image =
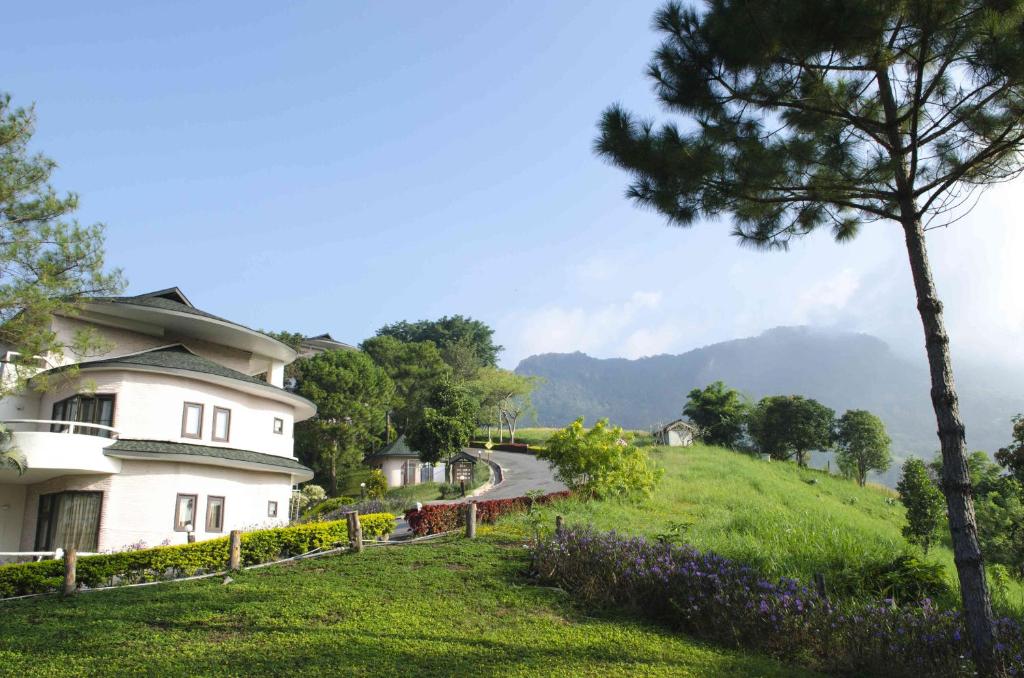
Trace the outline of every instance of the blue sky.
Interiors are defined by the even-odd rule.
[[[723,220],[683,231],[666,227],[658,216],[638,210],[621,197],[627,178],[591,154],[596,120],[604,107],[617,100],[644,114],[658,114],[642,71],[657,39],[648,26],[656,2],[608,3],[121,3],[23,3],[6,9],[0,87],[22,105],[36,103],[38,124],[34,146],[60,162],[55,186],[81,194],[80,221],[107,224],[109,262],[124,268],[133,293],[179,284],[198,306],[255,327],[330,334],[357,343],[386,322],[463,313],[495,326],[507,366],[534,352],[580,349],[602,357],[675,352],[785,324],[813,324],[873,332],[916,358],[922,344],[899,231],[894,225],[873,224],[856,243],[841,247],[815,236],[785,254],[764,254],[736,247]],[[1018,263],[1024,237],[1017,225],[1019,184],[990,191],[967,221],[932,233],[932,250],[957,352],[967,357],[1020,362],[1024,335],[1024,273]]]

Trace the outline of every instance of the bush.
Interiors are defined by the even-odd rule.
[[[492,443],[489,449],[492,450],[514,452],[531,454],[532,452],[528,443]],[[470,447],[486,448],[486,442],[475,441],[471,441]]]
[[[362,501],[353,501],[353,503],[340,506],[329,512],[317,516],[313,520],[330,521],[343,519],[345,513],[354,511],[360,514],[360,516],[379,513],[403,513],[410,504],[410,500],[403,497],[386,497],[369,499]]]
[[[465,525],[465,503],[427,504],[418,510],[414,509],[405,512],[405,518],[414,534],[420,536],[451,531]],[[571,492],[563,491],[535,497],[524,496],[505,499],[486,500],[476,502],[478,523],[493,523],[506,514],[526,512],[535,504],[546,504],[569,497]]]
[[[439,487],[439,491],[442,498],[454,498],[460,496],[461,492],[460,486],[453,483],[442,483]]]
[[[317,503],[303,513],[300,519],[305,522],[316,518],[322,515],[333,511],[342,506],[357,502],[353,497],[340,496],[323,500]]]
[[[563,482],[573,491],[596,497],[642,498],[651,494],[663,471],[655,466],[646,452],[630,444],[626,433],[620,427],[609,427],[607,419],[599,420],[589,431],[583,427],[584,421],[582,417],[549,438],[546,450],[538,451],[537,458],[548,461],[556,470],[556,477]]]
[[[793,579],[769,581],[750,568],[710,553],[702,553],[691,547],[652,543],[640,538],[627,538],[585,530],[569,529],[551,539],[532,544],[533,570],[542,582],[558,586],[593,606],[622,608],[692,635],[802,663],[831,674],[850,675],[918,676],[971,674],[969,643],[960,614],[936,609],[928,599],[914,605],[899,607],[888,601],[884,604],[834,604]],[[1024,670],[1024,631],[1019,622],[1006,618],[998,620],[999,653],[1013,676]]]
[[[127,583],[224,570],[229,562],[229,537],[224,537],[195,543],[83,557],[78,559],[76,573],[79,584],[89,587],[104,585],[116,578]],[[334,521],[269,529],[243,533],[241,537],[241,555],[243,565],[251,565],[305,553],[317,548],[325,548],[348,541],[346,521]],[[0,566],[0,597],[6,597],[51,591],[59,588],[63,580],[64,565],[62,559],[4,565]],[[393,532],[396,516],[386,513],[360,516],[364,538],[382,537]]]
[[[854,570],[847,570],[839,574],[830,588],[840,595],[849,596],[862,596],[866,594],[881,599],[890,599],[900,603],[915,603],[925,599],[952,600],[952,591],[946,579],[943,564],[922,560],[912,555],[903,554],[890,561],[869,562],[858,567]]]
[[[384,496],[388,490],[386,479],[383,473],[380,469],[375,469],[371,471],[366,484],[366,493],[368,498],[379,498]]]

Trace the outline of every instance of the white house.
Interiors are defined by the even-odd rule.
[[[675,446],[688,446],[692,445],[695,439],[697,431],[696,427],[688,422],[680,419],[669,423],[654,432],[655,442],[660,445]]]
[[[444,464],[432,465],[422,463],[419,458],[419,452],[411,449],[408,445],[404,436],[400,436],[397,440],[373,454],[366,457],[365,462],[369,467],[382,470],[388,487],[398,487],[436,481],[443,482],[445,477]]]
[[[314,475],[293,457],[293,425],[316,414],[313,403],[283,388],[284,366],[296,358],[295,351],[271,337],[195,308],[177,287],[138,296],[89,300],[76,317],[53,316],[52,329],[68,346],[78,330],[92,329],[103,339],[102,356],[43,356],[49,388],[44,393],[32,389],[0,400],[0,419],[13,434],[13,443],[26,457],[28,469],[22,476],[12,469],[0,469],[0,552],[48,551],[72,546],[83,552],[118,550],[140,542],[150,545],[186,542],[190,529],[198,540],[216,537],[238,528],[287,524],[291,486]],[[0,378],[11,381],[15,355],[5,354]],[[79,368],[73,376],[64,368],[73,363]]]

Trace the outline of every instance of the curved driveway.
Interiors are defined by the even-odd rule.
[[[476,499],[494,499],[524,496],[528,491],[539,490],[546,494],[567,489],[565,485],[554,479],[553,474],[547,462],[539,460],[532,455],[514,452],[492,451],[489,458],[502,468],[503,482],[492,489],[477,496]],[[488,453],[482,450],[470,450],[475,454],[481,452],[486,457]]]

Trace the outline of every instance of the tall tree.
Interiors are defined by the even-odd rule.
[[[1024,485],[1024,415],[1019,414],[1013,418],[1012,440],[1011,444],[995,453],[996,461],[1010,472],[1023,487]]]
[[[471,398],[464,387],[449,380],[437,385],[432,392],[426,406],[414,421],[407,436],[410,446],[420,452],[420,460],[426,463],[435,464],[444,459],[450,459],[465,447],[469,440],[475,427],[475,407]]]
[[[901,501],[906,508],[907,523],[903,528],[903,534],[910,542],[920,545],[926,554],[936,538],[943,516],[943,499],[942,494],[930,477],[925,463],[918,459],[909,459],[903,465],[900,479],[897,486]]]
[[[841,470],[856,479],[859,485],[865,486],[868,471],[885,472],[891,464],[890,444],[891,440],[881,419],[866,410],[848,410],[838,420],[836,426],[836,457]]]
[[[360,347],[378,365],[383,368],[395,385],[395,391],[389,407],[393,424],[399,434],[406,433],[413,422],[425,406],[435,388],[452,377],[452,370],[444,361],[435,345],[429,341],[415,342],[405,342],[390,336],[376,336],[363,342]]]
[[[703,216],[730,214],[734,232],[744,243],[763,248],[785,248],[790,240],[827,227],[838,242],[850,241],[865,222],[888,221],[899,226],[905,241],[923,329],[932,384],[931,394],[947,476],[944,484],[956,564],[976,664],[982,673],[998,672],[994,641],[994,622],[977,535],[965,451],[965,431],[960,415],[942,309],[927,255],[925,233],[930,222],[939,225],[962,213],[973,190],[1020,174],[1024,142],[1024,15],[1019,0],[914,0],[900,3],[869,0],[714,0],[702,12],[671,1],[655,14],[654,25],[665,36],[647,70],[662,106],[684,117],[684,125],[640,121],[617,105],[604,111],[596,151],[634,176],[628,196],[666,215],[672,224],[686,226]]]
[[[359,466],[365,455],[382,442],[385,431],[385,418],[395,387],[383,369],[375,365],[369,356],[361,352],[341,350],[329,351],[296,361],[297,392],[317,405],[317,416],[296,425],[297,448],[300,458],[328,477],[330,496],[337,496],[339,480]]]
[[[806,454],[813,450],[825,450],[831,447],[834,422],[834,411],[812,399],[795,396],[771,396],[761,399],[750,413],[748,426],[749,432],[755,443],[761,451],[783,460],[795,457],[799,466],[806,466]]]
[[[83,298],[119,294],[124,284],[119,270],[104,271],[104,225],[81,226],[72,216],[78,207],[78,196],[73,193],[59,195],[49,183],[56,162],[40,154],[30,154],[28,147],[35,128],[34,108],[12,108],[9,95],[0,94],[0,343],[26,357],[28,365],[11,379],[6,375],[0,394],[23,388],[27,379],[37,373],[34,357],[49,357],[58,363],[66,348],[80,355],[89,355],[100,342],[94,333],[82,331],[75,337],[71,346],[66,346],[50,327],[53,314],[75,316]],[[33,382],[38,388],[46,388],[45,377]]]
[[[699,427],[701,438],[708,444],[734,448],[740,444],[749,405],[740,392],[727,386],[721,381],[716,381],[702,389],[694,389],[690,391],[682,413]]]
[[[520,375],[510,371],[497,368],[481,368],[472,380],[464,384],[478,407],[477,421],[489,427],[495,421],[500,429],[503,423],[509,427],[509,433],[513,443],[517,421],[523,413],[533,411],[530,396],[540,378]]]
[[[494,330],[481,321],[455,314],[431,321],[427,320],[412,322],[402,321],[387,325],[378,330],[377,336],[390,336],[404,342],[415,342],[430,341],[436,346],[447,363],[455,372],[456,379],[463,380],[471,378],[479,367],[497,367],[497,356],[504,348],[494,343],[493,338]]]

